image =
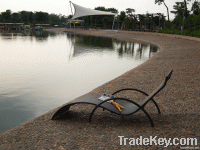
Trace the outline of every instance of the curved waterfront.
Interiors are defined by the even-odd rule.
[[[135,67],[143,63],[155,54],[159,49],[158,47],[145,43],[120,41],[113,38],[98,37],[78,35],[63,33],[58,34],[46,32],[32,32],[27,30],[23,32],[2,32],[0,36],[0,43],[1,47],[0,56],[1,56],[0,63],[1,72],[0,77],[0,113],[1,126],[0,124],[1,133],[47,112],[67,102],[72,100],[78,96],[82,95],[103,84],[117,77]]]

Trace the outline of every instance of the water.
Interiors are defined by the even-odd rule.
[[[146,44],[121,42],[115,39],[87,36],[83,36],[71,34],[63,33],[58,34],[46,32],[36,32],[26,31],[23,33],[8,33],[0,32],[0,114],[0,134],[23,123],[47,112],[79,96],[84,94],[101,85],[119,76],[129,70],[141,64],[156,53],[159,49],[154,46]]]

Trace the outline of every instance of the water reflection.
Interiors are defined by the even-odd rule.
[[[44,42],[49,39],[47,38],[50,36],[56,36],[56,34],[54,33],[49,34],[48,32],[39,31],[29,30],[22,30],[24,31],[16,30],[15,31],[9,30],[2,30],[0,31],[1,37],[1,39],[4,40],[12,40],[22,37],[26,36],[29,37],[33,37],[37,40],[35,41],[42,42]],[[32,41],[34,39],[29,38],[25,39],[28,40]]]
[[[95,51],[102,51],[100,52],[107,51],[114,51],[117,49],[118,54],[119,58],[128,57],[135,59],[143,59],[144,56],[147,52],[149,58],[153,56],[155,53],[159,51],[159,48],[156,46],[148,44],[138,43],[131,42],[119,41],[115,39],[109,38],[96,37],[79,35],[69,34],[67,34],[67,38],[71,40],[74,48],[73,55],[73,57],[75,57],[85,53],[89,53],[90,51],[94,52]],[[91,48],[92,46],[92,50]]]
[[[159,49],[156,47],[148,44],[129,42],[123,42],[115,39],[69,34],[63,33],[58,34],[46,32],[34,32],[27,30],[20,32],[0,32],[0,46],[1,44],[0,58],[0,134],[20,124],[57,107],[77,97],[86,93],[108,81],[139,65],[155,54]]]
[[[103,48],[109,49],[107,48],[112,49],[113,49],[113,45],[112,40],[111,38],[107,38],[97,37],[89,36],[77,35],[71,34],[67,34],[68,39],[72,40],[74,45],[84,46],[85,47],[90,47],[101,48],[105,49]]]

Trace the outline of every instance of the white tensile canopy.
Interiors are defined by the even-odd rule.
[[[80,6],[71,2],[73,5],[75,9],[75,12],[73,17],[71,18],[74,19],[80,17],[92,15],[111,15],[115,16],[117,14],[110,12],[95,10],[91,9]]]

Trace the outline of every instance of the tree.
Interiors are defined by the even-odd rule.
[[[121,11],[120,13],[119,20],[121,23],[125,21],[126,15],[124,11]]]
[[[184,3],[185,2],[175,2],[175,5],[173,5],[173,9],[176,11],[172,11],[170,12],[175,14],[175,18],[178,16],[183,16],[184,8],[185,10]]]
[[[25,11],[22,11],[20,12],[21,16],[21,21],[26,24],[29,22],[29,12]]]
[[[59,16],[55,14],[50,14],[49,17],[50,20],[52,25],[54,25],[58,24],[59,20]]]
[[[191,12],[192,10],[194,15],[199,15],[200,6],[200,2],[196,1],[195,1],[192,6],[191,10]]]
[[[189,13],[187,13],[188,9],[187,8],[187,3],[188,5],[187,1],[192,1],[190,0],[184,0],[184,16],[187,18],[189,15]]]
[[[20,21],[20,14],[18,13],[13,13],[12,16],[12,23],[19,23]]]
[[[133,12],[135,12],[135,9],[129,8],[128,9],[127,7],[126,12],[128,15],[132,15]]]
[[[67,18],[67,19],[71,19],[73,16],[74,15],[69,15]]]
[[[121,11],[119,17],[119,21],[121,25],[121,30],[123,28],[125,21],[126,17],[126,13],[123,11]]]
[[[182,2],[176,2],[176,5],[173,6],[173,9],[175,9],[175,11],[171,11],[171,13],[174,13],[176,15],[174,21],[173,21],[176,25],[177,26],[182,26],[182,32],[183,34],[183,30],[185,26],[185,18],[187,19],[189,15],[189,11],[190,12],[187,8],[187,1],[192,1],[190,0],[185,0]],[[181,23],[182,21],[182,25]]]
[[[127,16],[126,17],[126,22],[125,20],[126,24],[126,28],[128,28],[126,29],[133,28],[134,21],[133,18],[133,12],[135,12],[135,9],[129,8],[127,8],[126,11]]]
[[[184,22],[184,15],[185,15],[184,11],[185,9],[184,2],[175,2],[175,5],[173,5],[173,9],[175,10],[170,12],[175,14],[175,19],[174,17],[173,23],[178,27],[183,26]]]
[[[0,14],[0,22],[2,22],[2,14]]]
[[[64,22],[62,23],[66,22],[67,18],[66,16],[62,15],[60,19],[60,22]]]
[[[160,5],[163,3],[167,9],[167,13],[169,26],[170,27],[169,14],[169,10],[165,2],[165,0],[155,0],[155,4],[159,3],[157,4]]]
[[[39,11],[41,12],[36,12],[35,15],[35,21],[39,23],[48,23],[49,21],[49,14],[45,12],[43,12]]]
[[[98,6],[100,7],[96,7],[95,10],[106,11],[106,8],[102,6]]]
[[[6,10],[6,12],[2,12],[2,18],[3,22],[5,22],[10,23],[11,21],[11,10]]]
[[[29,14],[29,19],[30,23],[33,23],[34,19],[34,14],[35,13],[31,12]]]

